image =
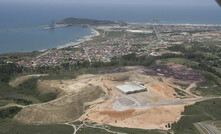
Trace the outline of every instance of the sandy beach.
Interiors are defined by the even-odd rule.
[[[82,39],[80,39],[76,42],[71,42],[65,45],[58,47],[56,48],[60,49],[72,46],[77,46],[82,43],[86,41],[88,41],[92,40],[92,38],[100,35],[100,33],[96,30],[94,28],[90,27],[91,31],[92,29],[93,35],[87,36],[86,36]]]

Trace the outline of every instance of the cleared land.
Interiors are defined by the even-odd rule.
[[[174,77],[170,76],[155,75],[149,75],[148,70],[157,71],[158,67],[153,68],[153,67],[148,68],[142,67],[127,67],[124,69],[120,69],[112,71],[116,73],[111,73],[107,70],[100,71],[100,75],[82,75],[72,80],[39,80],[38,83],[42,93],[45,88],[46,92],[59,90],[61,94],[57,99],[44,103],[25,106],[23,108],[14,118],[16,120],[25,123],[43,124],[48,123],[66,123],[64,124],[74,127],[70,123],[77,120],[84,122],[96,122],[99,124],[104,124],[119,127],[147,129],[157,129],[166,130],[170,129],[170,124],[179,121],[180,118],[185,106],[193,104],[196,102],[209,99],[213,99],[213,97],[209,97],[205,98],[191,94],[191,89],[197,85],[193,83],[189,83],[190,80],[186,76],[186,83],[190,85],[185,89],[173,83],[180,81],[179,77],[174,74]],[[148,90],[148,92],[143,92],[129,95],[125,95],[114,89],[115,86],[121,85],[125,82],[131,82],[136,81],[143,83]],[[173,65],[171,66],[177,70],[181,69],[189,73],[194,72],[194,70],[188,69],[182,66]],[[203,77],[197,72],[195,72],[195,82],[202,81]],[[185,93],[185,99],[179,94],[176,90],[181,91]],[[161,65],[161,70],[169,68]]]

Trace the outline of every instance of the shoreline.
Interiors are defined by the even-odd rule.
[[[92,38],[100,35],[100,33],[92,27],[88,27],[91,31],[91,35],[89,35],[82,37],[83,38],[77,40],[73,42],[68,43],[64,45],[57,46],[52,48],[48,48],[39,50],[28,51],[18,52],[12,52],[4,53],[0,53],[0,57],[2,55],[8,54],[19,53],[31,53],[35,51],[42,53],[43,53],[43,55],[46,53],[50,52],[52,49],[61,49],[66,48],[72,46],[77,46],[86,41],[88,41],[92,40]]]
[[[73,42],[72,42],[62,45],[51,48],[48,48],[40,50],[27,51],[19,52],[14,52],[4,53],[0,53],[0,55],[8,54],[13,53],[27,53],[31,52],[30,53],[35,51],[43,53],[50,51],[53,49],[61,49],[66,48],[72,46],[77,46],[84,42],[92,40],[93,37],[96,37],[100,35],[100,33],[92,27],[88,27],[91,31],[92,35],[90,35],[84,36],[84,37]],[[164,23],[166,24],[149,23],[132,23],[130,22],[127,24],[132,25],[140,24],[147,25],[168,25],[183,26],[221,26],[221,24],[168,24]]]
[[[180,26],[178,25],[183,26],[221,26],[221,24],[199,24],[195,23],[197,24],[191,23],[151,23],[147,22],[149,23],[142,22],[138,23],[132,22],[128,22],[128,24],[133,24],[131,25],[136,24],[140,25],[138,24],[148,25],[171,25]]]
[[[98,31],[91,27],[89,27],[92,31],[92,35],[86,36],[85,37],[74,42],[71,42],[65,45],[56,47],[58,49],[62,49],[67,47],[80,45],[82,43],[86,41],[88,41],[92,40],[93,37],[96,37],[100,35],[100,33]],[[47,48],[46,50],[48,50]]]

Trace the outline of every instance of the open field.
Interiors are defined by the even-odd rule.
[[[182,114],[182,116],[180,120],[172,125],[172,130],[173,130],[175,134],[187,134],[189,133],[194,134],[198,134],[199,132],[197,128],[193,124],[195,123],[207,121],[212,122],[220,121],[221,117],[221,113],[220,115],[221,109],[221,99],[214,99],[212,100],[205,100],[207,101],[198,102],[194,105],[188,106],[185,107],[185,111]]]
[[[198,66],[198,63],[187,59],[179,58],[169,58],[167,59],[163,59],[162,62],[171,63],[179,64],[191,67],[196,66]]]
[[[29,133],[34,134],[73,134],[73,128],[69,126],[65,125],[54,124],[40,125],[24,124],[10,119],[6,119],[4,120],[0,120],[0,133],[3,134],[31,134]]]

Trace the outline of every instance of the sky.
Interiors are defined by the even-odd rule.
[[[162,6],[213,6],[215,2],[215,0],[0,0],[0,3],[21,4],[82,4],[101,5],[137,5]]]
[[[9,27],[13,27],[26,25],[30,25],[47,24],[54,20],[54,21],[58,21],[64,18],[70,17],[85,18],[96,19],[111,20],[115,21],[119,20],[123,20],[134,23],[139,22],[143,23],[147,22],[151,19],[158,19],[164,21],[171,21],[167,23],[191,23],[202,24],[200,23],[209,24],[221,24],[221,9],[218,5],[215,0],[0,0],[0,21],[1,19],[0,27]]]

